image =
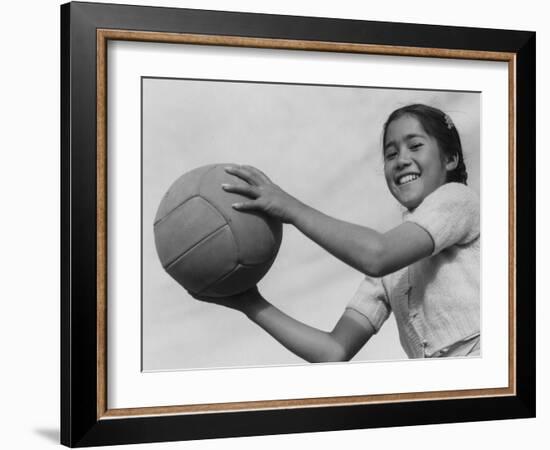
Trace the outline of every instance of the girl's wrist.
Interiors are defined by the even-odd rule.
[[[255,292],[243,298],[243,303],[240,305],[239,310],[252,321],[255,321],[255,319],[261,312],[263,310],[270,306],[270,303],[265,300],[259,292]]]
[[[300,217],[304,212],[307,207],[306,205],[294,197],[288,209],[287,214],[285,222],[294,225],[299,221]]]

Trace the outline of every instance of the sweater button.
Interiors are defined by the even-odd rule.
[[[428,346],[428,342],[427,340],[423,340],[422,342],[422,346],[426,347]]]

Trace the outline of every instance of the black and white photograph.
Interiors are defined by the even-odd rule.
[[[480,280],[480,149],[481,92],[356,86],[256,82],[252,81],[146,77],[141,78],[142,371],[149,372],[327,363],[393,361],[428,358],[479,358],[482,354]]]
[[[42,450],[65,448],[119,448],[125,450],[406,450],[545,449],[550,429],[550,325],[550,305],[546,282],[550,269],[549,147],[545,139],[550,117],[550,35],[545,2],[418,1],[175,0],[7,1],[2,11],[2,191],[1,449]]]
[[[75,2],[61,6],[61,129],[62,147],[61,443],[75,446],[140,443],[351,430],[535,417],[534,294],[534,170],[535,35],[533,31],[430,23],[276,14]]]

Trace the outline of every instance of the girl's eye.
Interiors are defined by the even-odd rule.
[[[386,153],[386,157],[385,155],[386,160],[390,160],[396,157],[397,153],[398,152],[393,151]]]
[[[412,151],[413,150],[414,150],[418,149],[423,146],[423,143],[416,143],[411,146]]]

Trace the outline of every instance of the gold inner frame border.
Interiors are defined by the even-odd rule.
[[[186,414],[193,414],[341,406],[403,402],[488,397],[512,396],[516,394],[516,171],[516,53],[436,48],[429,48],[317,41],[309,41],[232,36],[153,32],[109,29],[97,29],[96,61],[97,155],[97,207],[97,272],[96,276],[97,288],[97,419],[102,420],[133,417]],[[509,324],[509,346],[508,387],[498,388],[421,392],[352,396],[328,397],[202,404],[193,405],[155,406],[137,408],[109,409],[107,403],[107,293],[106,289],[107,273],[107,185],[107,44],[109,40],[225,46],[238,47],[369,54],[397,56],[482,60],[507,62],[509,78],[508,100],[509,106],[509,143],[508,147],[509,161],[509,221],[508,225],[509,267]]]

